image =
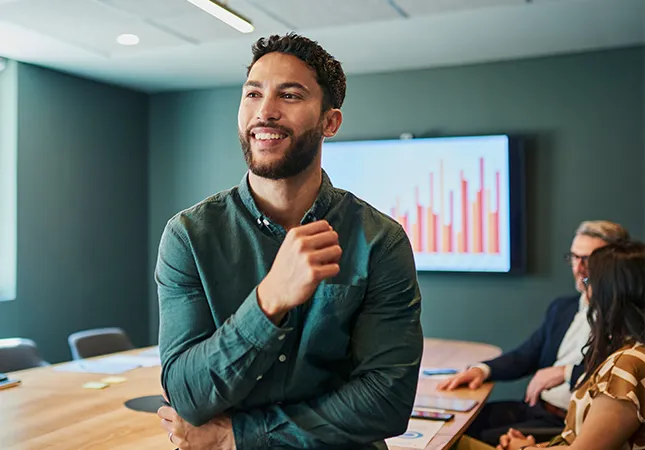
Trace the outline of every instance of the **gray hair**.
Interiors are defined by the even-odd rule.
[[[608,221],[597,220],[595,221],[583,221],[578,227],[575,234],[577,236],[582,235],[601,239],[610,244],[622,243],[630,240],[630,234],[624,227],[616,223]]]

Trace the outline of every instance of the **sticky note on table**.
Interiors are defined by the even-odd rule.
[[[82,385],[82,387],[86,389],[103,389],[109,386],[109,384],[100,382],[88,382]]]
[[[124,382],[128,379],[124,377],[113,376],[109,376],[111,377],[106,377],[102,379],[101,380],[102,383],[113,384],[119,384]]]

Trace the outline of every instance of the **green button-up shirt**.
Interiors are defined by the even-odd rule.
[[[280,326],[276,326],[261,312],[255,289],[267,274],[287,231],[263,215],[255,204],[246,175],[238,187],[217,194],[174,216],[167,224],[161,240],[155,274],[160,306],[160,347],[162,362],[162,383],[174,408],[187,421],[198,426],[223,413],[231,416],[237,450],[277,448],[385,448],[383,439],[405,432],[415,395],[423,343],[420,322],[420,296],[411,246],[402,226],[350,193],[333,187],[325,173],[316,202],[302,219],[302,224],[321,219],[327,220],[338,234],[342,252],[339,275],[320,284],[308,302],[290,311]]]

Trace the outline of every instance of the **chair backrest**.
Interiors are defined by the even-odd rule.
[[[7,339],[0,339],[0,372],[10,372],[38,367],[46,366],[50,365],[47,361],[43,360],[38,351],[35,342],[29,339],[19,338],[9,338]]]
[[[123,351],[130,350],[135,348],[131,342],[125,331],[120,328],[101,328],[82,331],[71,334],[68,338],[68,341],[73,359],[76,360],[118,352]]]

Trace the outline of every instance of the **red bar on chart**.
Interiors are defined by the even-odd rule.
[[[458,251],[461,253],[468,253],[468,182],[464,178],[462,170],[460,174],[461,182],[461,212],[462,218],[461,231],[459,234],[458,242],[460,243]]]
[[[499,254],[500,252],[499,242],[500,226],[499,220],[500,210],[500,172],[496,170],[496,177],[495,181],[496,187],[496,208],[494,224],[494,253]]]
[[[421,204],[419,200],[419,190],[418,186],[415,186],[416,207],[417,221],[416,228],[414,231],[414,235],[417,241],[417,252],[424,252],[423,239],[423,228],[424,208]]]
[[[412,247],[414,252],[419,252],[419,247],[417,237],[418,226],[417,223],[412,223],[411,228],[411,241]]]
[[[481,192],[477,192],[476,199],[473,205],[473,244],[472,253],[482,253],[482,231],[483,225],[481,221],[482,199]]]

